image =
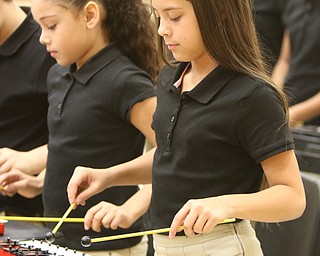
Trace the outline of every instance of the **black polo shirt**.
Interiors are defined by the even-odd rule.
[[[55,62],[46,51],[45,47],[39,43],[40,29],[30,14],[17,29],[0,47],[0,147],[8,147],[16,150],[27,151],[47,143],[48,136],[47,123],[47,110],[48,106],[47,97],[46,77],[49,69]],[[38,214],[42,214],[43,209],[40,196],[33,200],[26,199],[18,195],[12,198],[0,196],[0,210],[21,215],[34,216]],[[28,7],[24,11],[29,12]]]
[[[153,188],[151,208],[151,219],[153,228],[169,227],[174,216],[189,199],[203,198],[229,194],[258,192],[260,186],[263,172],[260,162],[274,155],[293,148],[294,144],[286,124],[284,110],[277,95],[271,86],[259,80],[230,71],[218,66],[191,91],[180,94],[181,89],[176,87],[172,84],[178,80],[186,64],[182,63],[178,68],[173,79],[167,79],[160,76],[157,91],[158,101],[153,123],[156,134],[157,144],[153,165]],[[169,77],[167,70],[164,75]]]
[[[96,168],[105,168],[134,159],[143,152],[145,137],[130,122],[130,110],[137,103],[155,95],[155,90],[152,82],[148,74],[137,67],[118,49],[116,45],[112,44],[101,51],[97,54],[78,70],[74,70],[74,65],[65,67],[55,65],[48,74],[49,100],[48,122],[49,128],[49,140],[48,147],[49,151],[43,195],[46,216],[62,216],[69,206],[66,189],[75,167],[80,165]],[[63,232],[64,238],[54,241],[58,244],[80,250],[85,250],[80,243],[81,237],[87,235],[94,237],[102,237],[122,233],[141,231],[142,227],[142,221],[140,218],[130,229],[113,231],[109,229],[104,229],[99,233],[91,231],[84,232],[83,223],[64,223],[59,231]],[[117,205],[121,205],[138,190],[137,186],[111,188],[89,199],[85,207],[79,206],[76,210],[71,212],[70,217],[83,217],[89,208],[101,201],[106,201]],[[126,248],[140,242],[141,236],[130,239],[122,239],[104,243],[96,243],[86,249],[93,250],[100,250]]]
[[[278,59],[280,53],[284,30],[284,26],[282,18],[287,0],[254,0],[255,15],[255,19],[254,19],[257,32],[261,41],[263,45],[264,50],[266,53],[266,57],[273,67]]]
[[[288,0],[288,5],[285,14],[285,23],[290,33],[291,53],[290,66],[286,80],[286,91],[290,100],[290,106],[306,100],[317,94],[320,90],[320,32],[320,0],[309,0],[304,1],[300,0]],[[320,125],[320,116],[306,123],[309,124]]]

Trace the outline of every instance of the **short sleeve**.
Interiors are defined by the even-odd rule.
[[[285,113],[285,109],[279,96],[275,89],[269,85],[260,83],[252,92],[241,100],[236,126],[237,136],[240,142],[250,156],[258,163],[274,155],[294,148],[293,138],[290,133]]]
[[[127,67],[126,69],[119,73],[117,78],[113,81],[117,81],[117,85],[113,87],[116,89],[113,93],[113,106],[115,107],[115,111],[119,113],[122,118],[130,122],[130,112],[132,108],[135,104],[144,100],[151,97],[154,97],[156,94],[154,85],[150,77],[145,72],[132,68]]]

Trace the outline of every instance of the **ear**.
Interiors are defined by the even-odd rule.
[[[99,6],[96,2],[92,1],[90,1],[85,5],[84,10],[85,20],[87,28],[90,29],[96,27],[97,24],[99,24],[101,15]]]

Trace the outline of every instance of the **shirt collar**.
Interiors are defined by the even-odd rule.
[[[86,85],[88,81],[97,73],[111,62],[118,57],[123,55],[123,54],[119,48],[113,43],[111,43],[111,44],[104,48],[85,63],[79,70],[75,70],[75,64],[69,65],[64,67],[60,66],[60,67],[57,71],[60,75],[65,76],[71,73],[73,77],[81,83]]]
[[[204,104],[208,103],[211,99],[217,95],[219,91],[223,89],[223,88],[236,74],[236,72],[230,70],[219,66],[212,71],[194,88],[188,92],[188,95],[199,102]],[[180,63],[177,68],[172,80],[164,84],[168,91],[176,91],[177,86],[180,86],[182,78],[190,64],[191,63]]]
[[[190,63],[186,63],[188,64],[184,67],[184,69],[179,78],[173,85],[177,88],[181,86],[182,82],[182,80],[185,74],[190,66]]]
[[[26,7],[23,7],[24,12],[28,14],[27,16],[20,26],[14,32],[0,47],[0,55],[5,56],[10,56],[17,52],[17,51],[24,43],[30,39],[30,37],[35,36],[39,37],[40,35],[40,29],[37,23],[34,21],[32,16],[30,12],[30,8]],[[39,31],[39,35],[35,35],[38,31]]]

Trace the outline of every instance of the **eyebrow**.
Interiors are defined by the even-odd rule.
[[[56,17],[58,15],[47,15],[49,16],[44,16],[38,19],[41,21],[44,20],[48,18]]]
[[[166,11],[176,10],[183,9],[180,7],[168,7],[164,9],[161,11],[168,12]],[[154,7],[153,10],[157,12],[157,11]]]
[[[174,10],[183,9],[179,7],[169,7],[165,9],[163,10],[165,11],[169,11]]]

